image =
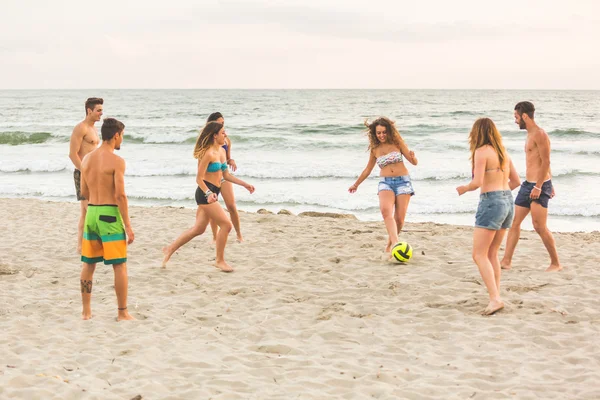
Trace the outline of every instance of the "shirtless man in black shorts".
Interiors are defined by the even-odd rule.
[[[70,145],[69,156],[75,167],[74,174],[74,178],[77,198],[80,202],[80,217],[78,227],[78,237],[77,252],[81,255],[83,228],[87,210],[88,202],[81,194],[80,184],[81,176],[81,162],[84,157],[98,147],[99,141],[98,133],[95,127],[95,123],[100,121],[103,111],[103,98],[88,98],[85,104],[86,116],[84,120],[77,124],[73,130],[70,140]]]

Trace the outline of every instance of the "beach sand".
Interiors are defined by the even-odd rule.
[[[550,260],[536,232],[523,231],[511,271],[503,274],[501,293],[507,308],[492,317],[480,316],[489,299],[471,255],[472,228],[430,223],[408,224],[400,237],[414,246],[414,257],[407,265],[381,260],[386,237],[383,222],[365,222],[346,218],[240,213],[245,243],[236,243],[232,231],[225,256],[237,271],[227,275],[213,267],[214,251],[210,233],[195,239],[174,254],[167,269],[161,269],[162,248],[193,223],[195,209],[130,207],[136,240],[129,248],[129,310],[138,321],[117,323],[112,268],[99,264],[96,270],[92,297],[93,320],[82,322],[79,284],[80,262],[75,250],[79,204],[0,198],[0,218],[3,222],[0,244],[0,399],[131,399],[139,395],[144,399],[534,399],[600,399],[600,232],[555,234],[564,272],[544,273]]]

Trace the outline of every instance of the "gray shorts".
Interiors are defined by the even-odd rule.
[[[76,192],[76,196],[78,201],[87,200],[82,196],[81,191],[81,174],[80,170],[75,169],[74,172],[74,180]]]
[[[481,228],[493,230],[507,229],[511,227],[514,215],[514,207],[512,194],[510,190],[505,190],[501,191],[494,191],[480,194],[480,200],[476,216],[475,226]]]

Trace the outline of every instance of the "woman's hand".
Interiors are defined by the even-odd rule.
[[[207,198],[208,205],[209,204],[216,202],[218,199],[218,197],[216,193],[211,193]]]
[[[416,157],[415,152],[411,150],[409,153],[410,157],[413,162],[414,166],[415,165],[419,162],[418,161]]]
[[[351,194],[356,192],[357,191],[358,185],[354,184],[349,187],[348,192],[351,193]]]
[[[463,186],[458,186],[456,189],[458,193],[459,197],[468,191],[468,189],[467,185],[461,185]]]
[[[255,190],[255,187],[252,185],[247,184],[247,185],[243,186],[252,194]]]
[[[229,159],[227,162],[232,172],[235,172],[237,170],[237,166],[234,159]]]

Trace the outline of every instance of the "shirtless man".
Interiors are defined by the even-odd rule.
[[[98,134],[94,124],[100,120],[103,113],[103,98],[88,98],[85,104],[86,118],[74,127],[70,140],[70,146],[69,157],[75,166],[74,177],[77,200],[80,201],[80,217],[78,227],[78,238],[77,253],[81,254],[83,227],[86,214],[88,201],[82,196],[80,187],[81,165],[82,159],[89,153],[97,148],[99,141]]]
[[[526,179],[522,184],[515,201],[515,212],[512,226],[508,233],[505,253],[500,266],[504,269],[512,269],[512,259],[515,249],[520,237],[521,223],[531,210],[533,226],[541,238],[550,256],[550,264],[546,271],[558,271],[562,269],[559,260],[554,239],[552,234],[547,227],[548,205],[549,200],[554,196],[554,189],[551,182],[550,161],[550,141],[547,133],[534,122],[535,107],[531,102],[526,101],[517,103],[514,110],[515,122],[520,128],[528,130],[525,144],[526,164]]]
[[[97,263],[102,261],[107,265],[112,265],[114,272],[114,284],[118,305],[117,321],[135,319],[127,312],[127,302],[128,280],[126,264],[127,258],[127,244],[134,242],[134,235],[128,213],[128,202],[124,189],[125,160],[114,154],[114,150],[119,150],[123,140],[124,124],[113,118],[105,118],[101,129],[103,144],[84,158],[81,165],[81,193],[89,202],[84,225],[81,259],[83,263],[80,280],[83,306],[82,318],[86,320],[91,318],[91,298],[93,275]]]

